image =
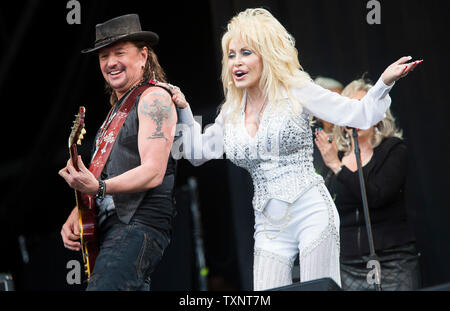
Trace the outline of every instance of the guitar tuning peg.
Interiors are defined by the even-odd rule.
[[[78,138],[77,145],[81,145],[81,140],[79,139]]]
[[[84,127],[81,131],[82,136],[83,135],[86,134],[86,131]]]
[[[82,134],[79,135],[79,140],[82,141],[80,140],[84,139],[84,135]]]

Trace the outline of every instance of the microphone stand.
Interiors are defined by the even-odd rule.
[[[188,185],[191,197],[191,213],[192,217],[193,233],[195,253],[197,270],[197,275],[198,289],[201,291],[208,291],[207,280],[207,276],[209,271],[206,265],[203,243],[201,222],[201,218],[198,201],[198,197],[197,182],[195,178],[192,177],[188,179]]]
[[[354,144],[356,160],[358,168],[358,172],[361,190],[362,199],[363,203],[363,209],[364,213],[367,232],[370,252],[369,259],[376,260],[378,264],[375,265],[376,281],[374,285],[375,290],[380,291],[382,290],[381,285],[381,276],[380,265],[375,250],[372,231],[369,211],[364,178],[363,173],[361,162],[360,151],[358,141],[358,134],[356,129],[352,127],[352,133]]]

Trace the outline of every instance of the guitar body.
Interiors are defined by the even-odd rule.
[[[96,216],[95,201],[93,197],[89,195],[84,194],[77,192],[78,197],[78,210],[80,225],[80,238],[82,247],[82,251],[85,269],[85,271],[89,279],[94,268],[95,262],[99,252],[98,245],[97,229]]]
[[[96,207],[94,198],[90,195],[85,194],[75,190],[75,194],[78,211],[80,227],[80,237],[81,247],[86,275],[89,279],[94,267],[99,251],[97,232]],[[81,140],[83,139],[84,129],[85,108],[80,106],[80,110],[74,123],[71,134],[69,138],[69,148],[71,160],[73,165],[76,170],[79,170],[78,163],[78,159],[77,144],[81,144]]]

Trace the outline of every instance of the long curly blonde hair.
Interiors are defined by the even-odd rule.
[[[312,81],[309,75],[303,69],[298,60],[298,52],[295,46],[295,40],[271,13],[265,9],[259,8],[247,9],[233,17],[227,25],[227,30],[222,38],[222,50],[223,54],[222,63],[222,73],[221,75],[225,97],[225,101],[221,108],[225,119],[231,119],[235,120],[240,111],[240,106],[245,90],[236,88],[233,82],[233,78],[228,69],[228,52],[230,41],[234,38],[240,39],[256,54],[262,59],[263,67],[262,74],[259,83],[259,87],[265,97],[271,101],[278,102],[283,98],[281,87],[286,91],[288,97],[293,104],[297,112],[302,110],[301,103],[291,95],[289,89],[292,87],[301,87],[307,82]]]
[[[375,125],[374,135],[373,136],[371,142],[372,147],[375,148],[386,138],[391,137],[397,137],[403,140],[403,135],[402,130],[397,127],[395,123],[395,119],[389,108],[386,112],[385,118]],[[333,131],[333,137],[336,143],[336,145],[339,151],[349,152],[351,147],[350,141],[344,126],[334,126]],[[341,95],[345,96],[350,97],[354,94],[359,91],[368,92],[372,86],[372,85],[364,79],[359,79],[353,81],[346,86],[342,91]]]

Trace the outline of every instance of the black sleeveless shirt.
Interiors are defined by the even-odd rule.
[[[105,226],[108,226],[112,223],[119,221],[127,224],[133,221],[141,223],[171,235],[172,222],[173,218],[176,214],[174,199],[174,189],[176,169],[176,161],[170,153],[169,156],[166,171],[161,185],[143,192],[120,194],[112,194],[116,215],[109,216],[107,221],[105,221]],[[100,178],[105,180],[114,177],[134,168],[141,164],[138,146],[138,133],[139,123],[137,110],[140,97],[139,95],[120,130]],[[115,108],[118,109],[128,94],[126,94],[117,103]]]

